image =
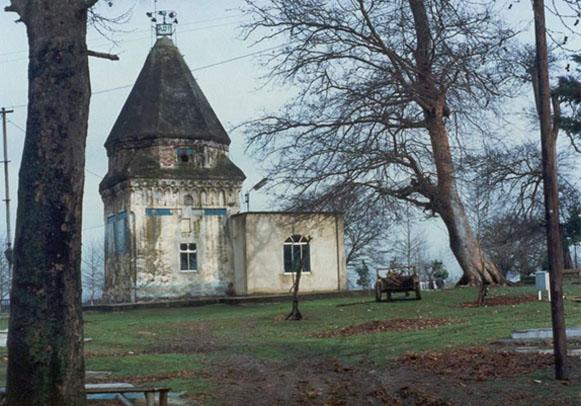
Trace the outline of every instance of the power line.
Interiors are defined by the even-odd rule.
[[[25,129],[17,124],[11,120],[8,120],[6,121],[10,123],[26,135],[26,133]],[[103,176],[85,167],[85,171],[88,173],[101,179],[103,179]]]
[[[228,23],[212,25],[208,26],[195,28],[187,30],[179,31],[178,34],[191,32],[202,31],[207,29],[218,28],[231,25],[240,23],[241,21],[228,22]],[[21,57],[17,58],[4,60],[0,60],[0,64],[4,64],[9,63],[21,61],[28,60],[28,57]],[[132,38],[121,41],[124,43],[139,41],[150,39],[150,36],[144,37]],[[97,47],[101,46],[110,45],[111,41],[107,42],[102,42],[88,46],[91,47]],[[26,50],[21,52],[27,52]]]
[[[86,168],[85,167],[85,171],[90,174],[94,176],[100,178],[98,179],[103,179],[103,176],[100,175]]]
[[[204,70],[213,67],[221,65],[235,61],[258,55],[277,49],[278,49],[283,47],[287,45],[280,45],[264,49],[236,57],[235,57],[215,63],[195,68],[190,71],[194,72]]]
[[[94,230],[97,229],[103,228],[106,226],[103,224],[101,225],[95,226],[84,228],[81,230],[84,231]]]
[[[8,122],[25,134],[26,134],[26,130],[11,120],[8,120]],[[13,108],[15,107],[14,105]],[[24,106],[26,106],[25,104]]]
[[[213,18],[198,20],[186,23],[181,23],[180,26],[188,26],[192,25],[205,23],[209,22],[220,21],[234,18],[243,17],[245,14],[237,14],[235,15]],[[0,56],[17,55],[15,54],[27,53],[28,49],[22,50],[11,51],[0,53]],[[151,29],[139,29],[141,30],[128,31],[131,33],[138,33],[147,32]],[[103,39],[103,36],[92,38],[87,41],[98,40]],[[199,27],[202,28],[212,28],[215,26],[210,26],[208,27]],[[103,44],[108,44],[114,41],[108,41]],[[1,63],[6,61],[0,61]],[[100,45],[100,43],[95,45]]]
[[[224,60],[214,63],[198,67],[190,70],[192,72],[196,72],[208,69],[214,67],[233,62],[239,60],[258,55],[283,47],[287,45],[279,45],[273,47],[267,48],[257,51],[235,57]],[[111,92],[124,89],[129,88],[133,86],[133,84],[128,84],[115,87],[92,92],[92,95],[97,95]],[[27,104],[21,104],[19,105],[13,105],[9,107],[15,109],[27,107]],[[24,131],[21,127],[20,129]]]
[[[214,67],[222,65],[253,56],[259,55],[285,46],[284,44],[276,46],[249,53],[210,64],[191,69],[191,72],[196,72],[208,69]],[[130,84],[101,90],[93,92],[92,94],[95,95],[106,93],[114,91],[128,88],[133,86],[133,84]]]

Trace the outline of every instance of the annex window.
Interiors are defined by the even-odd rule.
[[[197,271],[197,248],[196,244],[192,243],[180,243],[180,270],[185,272],[190,271]]]
[[[307,237],[299,235],[293,235],[286,240],[283,245],[284,263],[284,273],[292,273],[297,272],[302,261],[302,272],[311,272],[310,263],[310,249],[309,240]]]
[[[177,158],[179,163],[187,163],[192,162],[193,158],[193,149],[191,148],[177,148],[176,150]]]

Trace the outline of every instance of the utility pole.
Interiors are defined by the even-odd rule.
[[[12,247],[11,224],[10,199],[9,186],[9,178],[7,142],[7,115],[14,112],[11,110],[7,110],[4,106],[0,111],[0,115],[2,115],[3,127],[3,146],[4,160],[2,161],[4,165],[5,185],[5,199],[4,199],[6,207],[6,249],[5,254],[8,261],[8,276],[11,277],[12,272]]]
[[[544,186],[544,196],[546,228],[549,260],[552,323],[556,379],[563,380],[568,378],[566,338],[562,285],[563,253],[559,221],[560,221],[556,159],[556,139],[551,116],[551,92],[549,80],[548,59],[544,4],[544,0],[533,0],[532,4],[534,14],[536,49],[536,72],[538,83],[537,107],[541,130],[542,164],[542,171]]]

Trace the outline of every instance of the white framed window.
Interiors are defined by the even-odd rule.
[[[197,245],[194,243],[180,243],[180,253],[179,251],[180,259],[180,271],[185,272],[194,272],[198,270],[197,255]]]
[[[311,273],[310,258],[310,239],[301,235],[294,235],[286,239],[283,245],[284,271],[286,273],[296,273],[298,270],[301,263],[302,263],[302,273]]]

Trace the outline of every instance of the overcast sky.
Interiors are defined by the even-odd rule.
[[[261,112],[274,110],[282,104],[292,90],[264,86],[261,78],[267,71],[260,66],[258,56],[244,56],[271,47],[273,43],[254,46],[242,40],[239,26],[245,21],[239,9],[243,4],[243,0],[158,0],[158,8],[174,10],[178,13],[179,24],[175,41],[198,82],[232,139],[231,158],[247,175],[244,191],[264,177],[259,164],[246,153],[242,132],[230,130],[246,120],[257,117]],[[91,58],[91,79],[93,92],[87,143],[86,178],[84,206],[84,241],[103,238],[103,207],[98,191],[98,185],[107,168],[107,158],[103,145],[138,75],[153,42],[150,32],[150,23],[145,13],[153,9],[153,0],[117,0],[110,10],[102,0],[99,8],[112,15],[121,13],[133,4],[133,16],[129,22],[119,27],[120,31],[111,35],[118,43],[117,47],[92,29],[88,35],[89,49],[119,54],[121,61],[115,62]],[[17,176],[23,144],[26,119],[27,85],[27,41],[24,24],[14,24],[16,14],[0,12],[0,107],[14,108],[14,113],[9,116],[9,149],[13,228],[16,202]],[[442,257],[454,269],[452,257],[447,249],[447,237],[441,222],[431,222],[426,229],[429,236],[433,255]],[[519,27],[530,26],[530,2],[523,1],[506,10]],[[251,210],[270,210],[267,197],[261,192],[253,192]],[[4,220],[5,208],[2,204],[0,214]],[[0,221],[0,232],[5,229],[4,221]],[[10,2],[1,0],[2,9]]]
[[[238,0],[198,0],[194,1],[176,0],[159,0],[158,8],[177,10],[179,23],[175,40],[186,61],[227,131],[267,109],[279,106],[287,93],[282,89],[265,88],[259,79],[265,72],[260,69],[256,56],[225,62],[231,59],[268,48],[269,44],[254,47],[241,39],[240,25],[243,21]],[[113,8],[101,6],[104,11],[113,14],[126,10],[129,5],[134,4],[133,16],[129,22],[119,27],[122,31],[110,35],[119,43],[117,47],[92,29],[88,35],[89,48],[96,51],[112,52],[120,56],[119,62],[90,58],[93,95],[91,103],[87,149],[84,219],[84,239],[102,238],[103,208],[97,186],[107,170],[107,157],[103,145],[142,67],[153,41],[150,31],[150,21],[144,14],[152,9],[152,1],[117,0]],[[27,81],[27,40],[23,24],[13,24],[16,17],[13,13],[0,12],[0,106],[13,107],[15,111],[9,118],[9,145],[11,197],[17,199],[17,169],[20,165],[26,121]],[[262,178],[262,172],[256,162],[244,152],[244,140],[240,131],[229,131],[232,140],[231,156],[247,175],[246,187],[251,186]],[[265,197],[254,191],[251,209],[268,209]],[[16,211],[13,199],[13,218]],[[3,220],[0,230],[6,229]],[[4,205],[0,210],[4,219]],[[2,10],[8,2],[2,1]]]

